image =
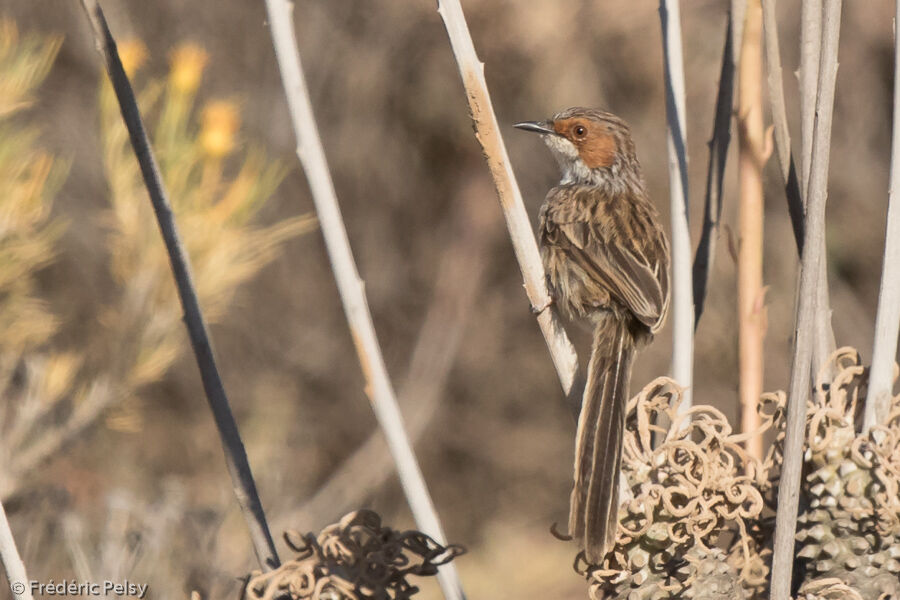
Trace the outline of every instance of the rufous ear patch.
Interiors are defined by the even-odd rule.
[[[604,124],[582,118],[577,117],[554,121],[553,126],[555,131],[570,141],[578,150],[580,157],[587,167],[592,169],[611,166],[615,160],[617,145],[615,138]]]

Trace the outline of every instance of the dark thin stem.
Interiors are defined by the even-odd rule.
[[[235,494],[249,528],[252,542],[260,565],[267,570],[279,567],[279,561],[252,475],[244,447],[217,368],[206,325],[201,311],[184,249],[179,237],[173,215],[131,86],[121,63],[114,40],[109,30],[103,13],[96,0],[81,0],[90,21],[98,50],[102,56],[120,107],[167,250],[184,313],[184,319],[200,372],[204,389],[218,429]]]
[[[793,155],[789,157],[789,165],[787,178],[785,182],[785,189],[789,215],[791,222],[794,238],[798,253],[798,256],[802,256],[805,236],[805,213],[804,206],[800,192],[798,176]]]
[[[694,326],[696,330],[703,311],[709,282],[713,268],[723,202],[722,190],[728,149],[731,137],[731,127],[733,108],[735,66],[732,31],[734,26],[731,15],[729,15],[724,45],[712,136],[709,145],[709,162],[706,185],[704,219],[700,238],[692,269],[695,311],[695,319]]]

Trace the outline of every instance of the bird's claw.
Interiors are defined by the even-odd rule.
[[[532,313],[535,315],[539,315],[547,309],[552,305],[554,301],[552,297],[548,297],[547,301],[542,304],[543,305],[537,306],[531,304],[530,308]]]

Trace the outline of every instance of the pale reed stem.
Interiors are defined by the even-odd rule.
[[[442,545],[446,545],[446,537],[405,429],[395,392],[386,367],[374,327],[362,280],[357,271],[318,130],[303,73],[292,21],[292,3],[288,0],[266,0],[270,29],[297,143],[296,151],[308,180],[331,264],[366,383],[366,387],[373,410],[387,440],[406,498],[419,529]],[[465,597],[454,563],[448,563],[439,568],[438,579],[447,600],[460,600]]]
[[[779,484],[771,584],[771,600],[789,600],[794,558],[794,544],[802,467],[806,420],[806,406],[811,390],[810,381],[817,299],[817,288],[824,247],[825,211],[834,92],[838,64],[837,60],[842,0],[826,0],[823,27],[821,57],[809,186],[807,197],[807,216],[799,288],[794,349],[784,446],[783,470]]]
[[[673,324],[673,347],[672,370],[673,377],[684,389],[680,410],[688,410],[692,403],[694,308],[691,263],[691,248],[689,224],[689,203],[685,107],[685,80],[683,63],[679,0],[660,0],[659,11],[662,26],[667,116],[667,138],[671,211],[672,279],[671,319]]]
[[[740,398],[742,408],[741,431],[746,434],[760,429],[760,419],[757,408],[763,385],[763,347],[766,318],[763,283],[763,239],[764,209],[762,175],[764,160],[764,135],[762,87],[762,8],[760,0],[749,0],[745,17],[739,72],[739,138],[740,142],[739,163],[740,196],[739,215],[738,290]],[[761,435],[748,437],[747,446],[749,454],[759,459],[763,457]]]
[[[493,108],[484,75],[484,66],[477,56],[461,5],[458,0],[438,0],[437,9],[444,23],[466,92],[470,112],[475,128],[477,140],[481,145],[498,194],[513,246],[524,280],[524,286],[549,350],[561,384],[572,408],[577,415],[581,402],[580,378],[576,353],[552,305],[537,244],[507,152]]]
[[[900,197],[900,100],[900,45],[897,41],[895,32],[895,56],[892,141],[889,200],[883,267],[877,314],[872,362],[865,408],[864,431],[878,424],[885,424],[890,408],[893,384],[893,375],[900,323]],[[895,29],[900,20],[900,0],[896,4]]]
[[[32,600],[31,588],[26,573],[26,569],[17,549],[7,517],[1,501],[0,503],[0,561],[3,565],[8,584],[15,600]]]

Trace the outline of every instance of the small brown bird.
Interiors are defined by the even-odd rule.
[[[540,240],[543,261],[554,303],[571,318],[586,319],[593,329],[593,341],[576,438],[574,484],[570,502],[569,533],[583,549],[588,563],[600,564],[614,544],[618,524],[619,482],[626,405],[634,351],[648,343],[664,322],[669,302],[669,247],[656,210],[648,198],[630,130],[624,120],[604,111],[575,107],[559,113],[549,121],[517,123],[515,127],[540,134],[560,165],[563,179],[548,193],[540,212]]]

